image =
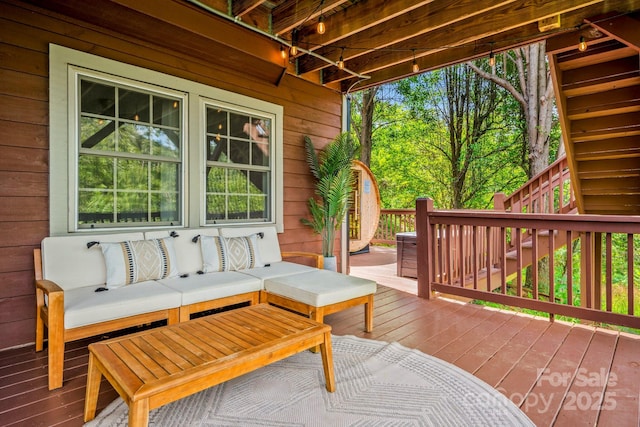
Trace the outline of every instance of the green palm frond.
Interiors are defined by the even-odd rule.
[[[342,133],[327,145],[324,149],[317,154],[310,138],[305,136],[306,160],[313,175],[317,180],[315,193],[319,199],[311,198],[308,203],[311,216],[310,220],[305,218],[301,220],[305,225],[310,226],[314,232],[323,235],[323,255],[330,257],[333,253],[333,244],[335,236],[335,231],[339,229],[343,219],[347,213],[349,198],[354,182],[354,177],[351,167],[355,151],[355,146],[352,136],[347,133]]]

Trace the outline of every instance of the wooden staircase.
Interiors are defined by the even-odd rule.
[[[499,199],[496,207],[513,212],[618,215],[640,215],[640,15],[610,14],[590,19],[578,30],[547,40],[547,49],[565,147],[567,171],[570,177],[566,185],[562,177],[563,171],[545,171],[525,185],[527,191],[520,190],[508,198]],[[535,239],[529,234],[521,235],[521,251],[506,250],[506,272],[496,269],[490,273],[491,289],[500,286],[502,275],[510,280],[536,259],[540,260],[548,255],[551,247],[556,250],[567,244],[567,234],[554,232],[552,244],[548,230],[539,230]],[[560,195],[570,186],[575,204],[549,209],[553,203],[553,180],[559,180]],[[478,281],[478,286],[486,290],[487,276],[485,270]],[[578,48],[582,36],[588,46],[583,52]],[[470,278],[465,278],[465,287],[471,287]],[[546,192],[546,201],[539,193]]]
[[[590,19],[577,31],[560,35],[547,41],[547,49],[555,91],[557,105],[579,213],[584,214],[627,215],[640,215],[640,17],[636,15],[621,15],[614,13]],[[581,37],[587,42],[586,51],[579,51],[578,46]]]

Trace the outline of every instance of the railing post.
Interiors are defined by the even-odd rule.
[[[506,196],[504,193],[500,192],[496,192],[495,194],[494,192],[494,210],[499,211],[505,211],[505,204]]]
[[[433,210],[433,200],[426,198],[420,198],[416,200],[416,232],[417,254],[417,274],[418,296],[427,299],[434,297],[431,290],[431,285],[433,273],[433,238],[430,218],[430,214]]]

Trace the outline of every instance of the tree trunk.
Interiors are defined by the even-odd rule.
[[[372,149],[373,118],[375,107],[375,97],[379,87],[374,87],[363,91],[362,105],[361,110],[361,126],[359,138],[361,147],[360,160],[363,163],[368,167],[370,166],[371,153]]]

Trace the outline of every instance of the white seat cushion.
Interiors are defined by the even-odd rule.
[[[226,272],[218,272],[203,274],[193,274],[185,278],[181,278],[163,279],[157,281],[162,284],[182,294],[182,305],[186,305],[252,292],[256,292],[262,290],[262,285],[261,280],[251,276],[231,271]]]
[[[303,273],[315,271],[317,270],[317,268],[295,263],[284,261],[272,263],[268,266],[243,270],[238,271],[240,272],[258,278],[262,281],[270,279]]]
[[[316,307],[321,307],[376,293],[376,282],[327,270],[318,270],[265,280],[264,287],[267,292],[286,297]]]
[[[179,307],[181,302],[181,294],[154,281],[147,281],[101,292],[95,292],[96,286],[88,286],[64,291],[64,315],[65,329],[73,328],[155,311]]]

